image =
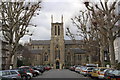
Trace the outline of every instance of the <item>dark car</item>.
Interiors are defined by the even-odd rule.
[[[76,66],[71,66],[69,69],[69,70],[74,71],[75,71]]]
[[[106,71],[105,74],[105,79],[108,80],[120,80],[120,70],[119,70],[110,69]]]
[[[47,71],[51,69],[51,67],[49,66],[44,66],[45,70],[47,70]]]
[[[34,77],[38,75],[39,74],[35,71],[33,71],[35,70],[28,66],[23,66],[18,68],[20,69],[27,72],[32,73]]]
[[[37,70],[41,73],[43,73],[45,71],[44,67],[36,66],[32,66],[31,68],[35,70]]]
[[[107,69],[105,73],[104,74],[104,78],[107,80],[114,70],[115,69]]]
[[[23,80],[30,80],[32,78],[28,75],[27,74],[26,70],[22,69],[18,69],[20,68],[16,69],[16,71],[17,69],[20,74]]]

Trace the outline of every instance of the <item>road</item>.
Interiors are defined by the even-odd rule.
[[[43,80],[43,78],[51,79],[50,78],[52,79],[50,80],[57,78],[63,78],[61,79],[65,78],[67,80],[67,78],[73,79],[74,78],[81,80],[93,80],[87,77],[84,77],[84,76],[72,71],[66,69],[58,70],[60,69],[56,70],[58,69],[52,69],[52,70],[44,72],[43,74],[33,78],[32,80],[37,80],[35,79],[39,80],[42,79]],[[40,79],[37,79],[38,78]]]

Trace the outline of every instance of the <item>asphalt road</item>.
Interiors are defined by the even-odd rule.
[[[44,78],[51,79],[51,80],[55,79],[59,79],[62,78],[63,79],[64,78],[65,80],[71,79],[69,80],[73,79],[72,80],[75,78],[75,79],[84,80],[93,80],[87,77],[84,77],[84,76],[75,72],[65,69],[60,70],[54,69],[52,69],[52,70],[44,72],[43,74],[33,78],[32,80],[42,80],[40,79],[44,80]],[[68,78],[69,79],[67,79],[67,78]]]

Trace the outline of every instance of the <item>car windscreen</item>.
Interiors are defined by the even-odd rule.
[[[13,74],[19,74],[15,71],[10,71],[12,75]]]
[[[102,69],[99,70],[102,71],[106,70],[106,68],[102,68]]]
[[[93,71],[97,71],[98,69],[99,68],[94,68]]]
[[[120,75],[120,70],[115,70],[111,73],[115,75]]]
[[[93,70],[95,68],[89,68],[86,70]]]
[[[87,68],[88,67],[83,67],[82,70],[86,70]]]
[[[2,71],[2,76],[6,76],[11,74],[10,73],[9,71]]]

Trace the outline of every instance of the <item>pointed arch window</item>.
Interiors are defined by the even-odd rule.
[[[44,61],[48,61],[48,54],[46,52],[44,56]]]
[[[56,45],[55,50],[55,59],[60,59],[60,51],[58,45]]]
[[[57,35],[57,26],[55,26],[55,35]]]
[[[58,26],[58,35],[60,35],[60,26]]]

